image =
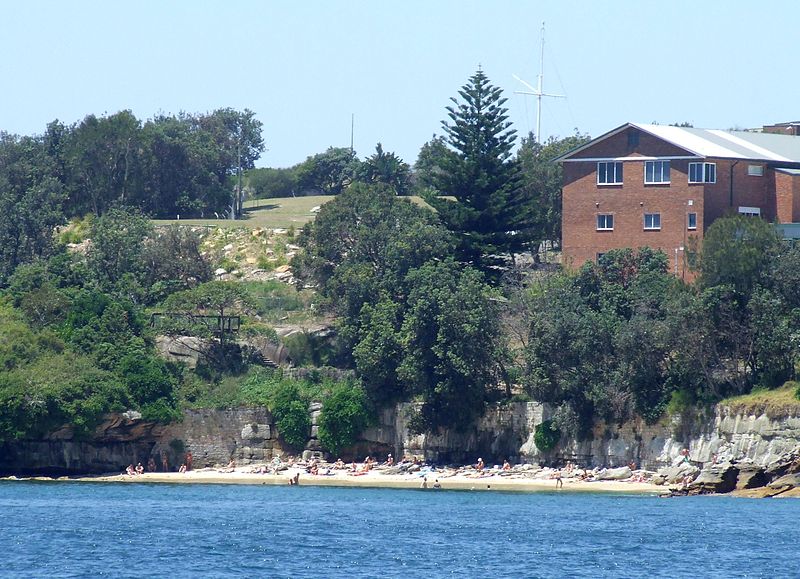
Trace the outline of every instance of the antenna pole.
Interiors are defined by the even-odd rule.
[[[536,137],[537,141],[541,143],[541,106],[543,83],[544,55],[544,49],[545,39],[544,35],[545,31],[545,24],[543,21],[541,31],[541,41],[540,64],[540,69],[537,81],[537,116]]]
[[[537,110],[536,131],[534,137],[537,143],[541,143],[541,113],[542,97],[565,98],[565,95],[551,94],[543,92],[544,53],[545,37],[545,24],[543,21],[541,31],[540,69],[537,78],[537,85],[535,89],[531,85],[515,75],[514,78],[532,90],[530,91],[515,91],[515,93],[531,95],[537,97]]]

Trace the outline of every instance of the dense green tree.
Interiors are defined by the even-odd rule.
[[[589,136],[577,132],[573,135],[562,139],[552,137],[543,143],[539,143],[531,133],[523,139],[516,156],[521,172],[521,186],[526,196],[534,201],[532,218],[536,226],[535,230],[538,234],[533,237],[532,241],[537,244],[550,243],[560,246],[562,217],[561,208],[561,191],[563,180],[561,165],[553,162],[555,158],[589,141]]]
[[[299,190],[305,193],[331,195],[338,195],[348,187],[352,182],[358,166],[358,160],[353,152],[348,148],[342,148],[330,147],[324,152],[309,157],[297,167],[297,179]]]
[[[0,373],[0,439],[6,440],[39,436],[64,425],[70,425],[78,435],[88,436],[107,412],[124,410],[129,400],[125,388],[114,374],[95,368],[88,358],[66,352],[60,355],[43,356],[30,365],[5,373]]]
[[[216,153],[213,171],[219,183],[226,183],[228,177],[242,171],[254,168],[254,163],[259,157],[265,146],[261,133],[262,123],[255,118],[255,113],[248,109],[237,111],[231,108],[223,108],[204,115],[194,117],[195,124],[202,132],[211,146],[208,150]],[[231,210],[237,219],[243,214],[243,190],[232,196]],[[238,182],[233,189],[238,190]]]
[[[143,283],[149,292],[151,301],[159,301],[175,291],[185,290],[212,279],[213,274],[209,260],[201,251],[201,241],[198,235],[189,228],[174,225],[152,232],[144,242],[142,249],[143,271]]]
[[[140,123],[130,111],[126,110],[113,115],[100,117],[89,115],[69,132],[61,152],[67,164],[69,178],[66,184],[70,197],[70,215],[81,215],[90,212],[100,216],[115,203],[126,203],[132,191],[132,183],[136,175],[135,169]]]
[[[145,271],[145,264],[142,250],[144,241],[152,232],[152,226],[147,218],[137,211],[129,208],[114,207],[93,222],[90,235],[92,242],[87,254],[87,265],[100,288],[106,291],[115,291],[136,302],[141,300],[143,290],[141,284]]]
[[[371,416],[368,399],[363,389],[350,383],[342,383],[336,386],[324,402],[319,419],[319,439],[323,448],[335,455],[343,449],[353,445],[359,436],[370,423]]]
[[[356,179],[366,183],[381,183],[389,186],[398,195],[408,195],[411,186],[410,167],[399,157],[394,153],[384,151],[382,145],[378,143],[374,154],[366,159],[358,167],[356,171]]]
[[[454,154],[448,147],[444,137],[440,136],[434,135],[431,140],[425,143],[421,148],[413,169],[413,174],[414,190],[417,195],[423,195],[437,192],[436,187],[443,172],[443,168],[447,163],[446,159],[450,156]]]
[[[258,168],[248,171],[246,177],[247,185],[252,193],[253,198],[260,199],[293,197],[298,191],[297,167],[289,168]]]
[[[708,229],[704,236],[702,250],[700,257],[700,283],[704,288],[729,284],[746,300],[757,285],[763,285],[765,276],[770,269],[772,257],[780,250],[780,238],[774,226],[766,221],[745,216],[732,216],[716,220]]]
[[[525,380],[533,398],[556,406],[556,423],[565,432],[586,434],[596,419],[621,421],[637,414],[653,420],[659,417],[675,385],[671,378],[673,357],[681,340],[685,319],[673,315],[673,303],[679,303],[686,289],[667,270],[667,259],[663,253],[643,248],[637,251],[618,250],[607,253],[598,264],[587,263],[576,275],[556,275],[538,280],[528,289],[530,306],[527,311],[530,330],[525,347],[528,356]]]
[[[464,429],[483,413],[489,389],[498,382],[497,363],[503,348],[497,297],[483,281],[480,273],[447,260],[440,262],[431,262],[409,273],[406,283],[410,289],[401,330],[402,358],[397,373],[423,404],[413,422],[417,430],[435,431],[442,427]]]
[[[531,242],[542,235],[536,230],[535,201],[521,187],[518,165],[511,156],[516,134],[511,128],[501,89],[493,86],[480,68],[459,91],[460,99],[452,98],[453,106],[447,107],[449,120],[442,123],[451,153],[441,156],[440,172],[435,173],[434,185],[440,196],[428,195],[426,199],[438,212],[444,224],[458,236],[457,259],[471,264],[488,273],[496,275],[496,266],[507,264],[515,253],[530,249]]]
[[[47,154],[43,141],[38,138],[12,136],[5,133],[0,133],[0,287],[4,286],[15,268],[19,265],[50,254],[53,248],[53,228],[64,221],[63,204],[65,197],[63,187],[54,174],[54,168]]]
[[[328,300],[329,306],[349,324],[358,320],[364,303],[377,303],[384,291],[391,297],[404,294],[403,280],[409,271],[431,259],[448,255],[453,247],[450,235],[440,225],[434,213],[395,196],[388,187],[377,185],[369,186],[357,183],[332,201],[323,206],[314,222],[303,235],[300,242],[305,247],[305,253],[295,261],[300,277],[319,284],[319,292]]]

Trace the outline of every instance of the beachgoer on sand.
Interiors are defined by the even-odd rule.
[[[503,471],[507,471],[511,470],[511,466],[508,460],[504,460],[503,466],[502,469]]]
[[[187,467],[185,463],[181,465],[181,466],[179,469],[179,473],[186,473],[187,471]]]
[[[144,473],[144,468],[140,461],[136,467],[136,474],[140,475]]]
[[[435,489],[439,489],[441,488],[441,484],[439,483],[438,479],[435,479],[435,481],[433,484],[433,488]]]
[[[556,484],[556,488],[563,488],[563,483],[561,469],[557,470],[555,474]]]
[[[476,468],[478,471],[482,471],[483,470],[485,466],[484,462],[482,458],[478,458],[477,465],[476,463]]]
[[[428,487],[427,477],[423,477],[423,480],[421,486],[422,489],[427,489]]]
[[[191,451],[189,451],[186,456],[186,463],[185,461],[186,470],[192,470],[192,466],[193,458]]]

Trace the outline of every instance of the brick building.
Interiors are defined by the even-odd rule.
[[[701,240],[705,231],[716,218],[733,213],[745,214],[783,223],[800,222],[800,136],[796,136],[800,123],[784,123],[767,127],[760,131],[726,131],[627,123],[556,159],[563,164],[563,256],[565,265],[575,268],[611,249],[647,246],[663,250],[670,257],[672,270],[679,275],[687,277],[686,248],[691,237]]]

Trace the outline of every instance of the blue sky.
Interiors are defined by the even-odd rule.
[[[49,121],[77,122],[86,115],[130,109],[142,120],[157,113],[202,112],[225,106],[253,109],[263,123],[267,147],[259,166],[289,166],[331,146],[350,146],[351,113],[355,115],[355,149],[361,157],[371,154],[377,142],[413,164],[421,145],[439,130],[449,100],[480,64],[492,82],[504,90],[514,126],[521,135],[535,128],[536,101],[513,91],[526,89],[512,77],[516,74],[534,85],[539,71],[540,24],[546,22],[544,90],[567,95],[567,99],[544,99],[542,136],[569,136],[575,128],[594,137],[625,122],[690,122],[702,128],[746,128],[800,119],[800,78],[796,71],[798,48],[795,25],[800,15],[800,3],[793,0],[755,3],[737,0],[721,1],[620,2],[533,0],[417,0],[387,1],[319,0],[222,2],[147,0],[135,2],[0,0],[0,80],[0,130],[23,134],[41,133]]]

